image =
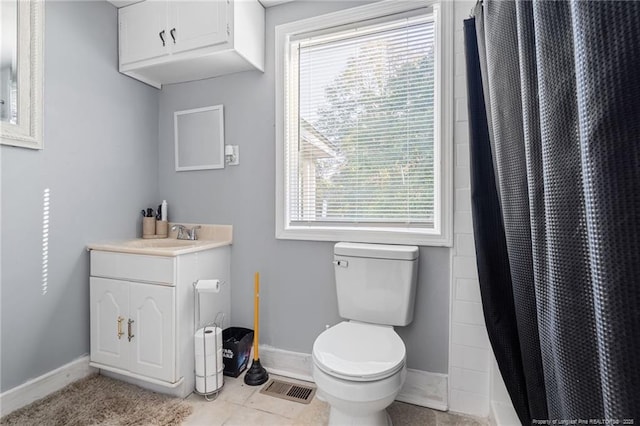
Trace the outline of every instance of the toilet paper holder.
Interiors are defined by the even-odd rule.
[[[216,368],[220,373],[214,370],[215,380],[213,384],[213,389],[209,389],[209,376],[207,369],[207,357],[212,354],[207,354],[207,334],[214,332],[214,337],[213,354],[215,358],[218,352],[222,347],[222,340],[217,338],[217,334],[222,334],[222,328],[225,318],[225,312],[218,312],[215,317],[213,322],[208,322],[205,324],[201,324],[201,314],[200,297],[201,293],[218,293],[220,286],[224,284],[224,281],[216,280],[200,280],[193,283],[194,299],[194,349],[198,343],[195,340],[199,330],[203,327],[202,340],[204,374],[199,376],[194,364],[194,372],[196,381],[194,393],[202,396],[208,401],[212,401],[216,399],[224,383],[222,376],[222,368]],[[203,390],[198,390],[198,383],[200,377],[204,385]],[[215,282],[215,289],[212,288],[212,282]],[[205,284],[199,286],[199,282]],[[194,351],[194,357],[198,356]],[[216,367],[218,366],[216,361]]]

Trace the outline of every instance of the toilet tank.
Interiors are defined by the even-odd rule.
[[[412,246],[348,243],[341,242],[334,245],[334,266],[339,313],[342,318],[383,325],[404,326],[412,322],[413,316],[418,264],[418,247]]]

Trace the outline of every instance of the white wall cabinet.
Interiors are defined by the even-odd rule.
[[[105,373],[157,391],[184,397],[194,390],[194,302],[193,283],[200,279],[218,279],[224,282],[220,293],[208,294],[201,296],[201,319],[205,322],[213,321],[219,313],[223,313],[224,320],[221,327],[229,327],[230,303],[230,246],[216,248],[175,256],[155,256],[95,250],[91,250],[90,307],[90,365],[100,369]]]
[[[121,72],[158,88],[163,84],[189,81],[254,69],[264,71],[264,7],[256,0],[210,0],[188,1],[148,0],[119,9],[119,66]]]

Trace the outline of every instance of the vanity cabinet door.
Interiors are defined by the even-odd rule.
[[[145,1],[119,9],[119,56],[121,65],[160,57],[169,54],[172,42],[167,25],[167,13],[168,3],[164,1]]]
[[[128,314],[128,297],[129,287],[127,282],[118,280],[90,277],[90,335],[91,361],[125,369],[129,366],[129,345],[126,333]]]
[[[182,1],[178,2],[171,2],[169,8],[169,39],[173,53],[186,51],[199,48],[206,47],[227,42],[229,38],[227,22],[227,15],[228,5],[227,1]]]
[[[137,283],[130,283],[129,296],[129,317],[127,323],[127,336],[131,336],[130,355],[130,363],[129,370],[134,373],[169,382],[176,382],[175,355],[175,320],[174,287]]]

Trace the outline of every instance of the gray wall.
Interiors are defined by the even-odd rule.
[[[339,321],[332,266],[332,243],[275,240],[275,124],[274,25],[357,5],[353,2],[315,2],[300,1],[267,9],[266,30],[266,73],[248,72],[195,82],[165,86],[160,95],[159,134],[159,170],[160,196],[169,202],[170,221],[230,224],[234,225],[234,241],[232,249],[232,324],[253,327],[252,310],[253,272],[260,271],[262,279],[261,304],[261,342],[278,348],[310,353],[314,339],[328,325]],[[408,367],[447,374],[449,289],[449,249],[424,247],[420,251],[420,271],[414,322],[409,326],[398,330],[408,346]],[[224,103],[226,144],[240,145],[240,165],[222,170],[174,172],[173,111]]]
[[[157,165],[158,91],[117,72],[117,13],[113,6],[105,2],[56,2],[46,2],[45,63],[44,151],[37,151],[4,146],[0,147],[1,173],[1,377],[0,390],[4,391],[65,364],[89,352],[89,262],[86,244],[93,241],[134,236],[139,225],[140,208],[158,203]],[[48,273],[48,292],[42,293],[42,267],[43,191],[47,187],[51,191]]]

